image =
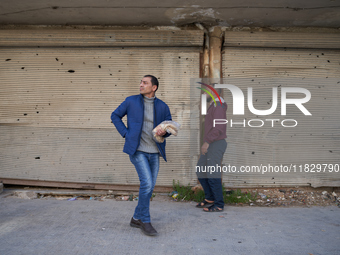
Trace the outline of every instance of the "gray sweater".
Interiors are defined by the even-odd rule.
[[[152,133],[154,120],[153,121],[154,113],[154,101],[155,97],[149,98],[144,96],[144,118],[141,137],[140,144],[137,150],[149,153],[158,153],[159,151],[157,146],[155,142],[152,137],[153,137]]]

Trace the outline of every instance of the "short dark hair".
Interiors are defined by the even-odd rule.
[[[156,85],[157,87],[156,91],[155,92],[158,90],[159,84],[158,80],[155,76],[151,75],[146,75],[143,77],[150,77],[151,79],[151,81],[152,85]]]

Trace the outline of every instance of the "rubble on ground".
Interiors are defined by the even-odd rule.
[[[260,206],[280,207],[291,206],[304,206],[308,207],[313,206],[326,206],[335,205],[340,207],[340,188],[322,188],[300,187],[293,188],[259,188],[239,189],[243,194],[250,193],[254,196],[256,195],[256,199],[251,200],[247,203],[237,203],[232,205],[243,206],[241,205]],[[200,190],[203,190],[202,186],[199,184],[191,188],[196,195]],[[232,193],[236,192],[237,188],[233,189],[226,188],[225,191],[227,196],[232,194]]]
[[[333,205],[340,207],[340,188],[320,188],[302,187],[286,188],[247,188],[239,189],[243,194],[250,193],[256,198],[245,203],[235,203],[231,205],[244,206],[282,207],[291,206],[301,206],[305,207],[316,206],[329,206]],[[49,190],[38,190],[27,187],[23,190],[16,190],[11,194],[22,199],[50,199],[74,201],[77,200],[87,200],[104,201],[108,199],[114,199],[118,201],[138,201],[138,193],[115,191],[85,191]],[[159,201],[177,201],[177,197],[178,193],[174,191],[171,195],[167,194],[158,193],[158,195],[153,194],[152,199]],[[229,189],[225,188],[226,195],[230,195],[238,189]],[[201,185],[197,185],[191,189],[196,193],[202,189]]]
[[[248,205],[257,206],[273,206],[277,207],[292,206],[304,206],[308,207],[313,206],[325,206],[336,205],[340,207],[340,190],[333,191],[333,188],[322,189],[302,188],[279,188],[257,189],[242,189],[242,192],[250,192],[254,195],[257,194],[255,201],[249,201]]]
[[[17,191],[13,193],[15,194],[14,195],[22,199],[35,199],[37,198],[37,194],[35,192],[31,191],[20,191],[22,192]]]

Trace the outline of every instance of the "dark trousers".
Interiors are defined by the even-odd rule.
[[[196,172],[198,179],[204,190],[206,200],[214,201],[214,204],[219,208],[224,208],[223,193],[223,189],[221,181],[222,173],[222,168],[221,164],[225,151],[227,147],[227,142],[223,139],[224,140],[215,141],[209,145],[207,153],[204,155],[201,154],[196,167]],[[219,166],[220,168],[216,167]]]

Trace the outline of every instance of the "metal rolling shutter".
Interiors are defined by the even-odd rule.
[[[73,31],[43,31],[39,33],[24,31],[0,31],[0,56],[0,143],[0,179],[34,180],[81,183],[129,184],[134,185],[139,184],[138,177],[128,155],[122,152],[124,140],[110,122],[111,112],[128,96],[139,93],[139,81],[144,74],[152,74],[159,78],[160,88],[155,95],[168,104],[174,120],[182,124],[181,131],[177,137],[170,137],[167,142],[167,164],[162,159],[157,185],[171,186],[173,179],[187,184],[196,178],[190,170],[190,159],[188,155],[190,127],[189,123],[190,113],[190,105],[185,103],[190,97],[190,78],[199,76],[199,55],[203,37],[200,31],[127,31],[77,31],[74,35]],[[48,47],[23,47],[30,46],[50,46]]]
[[[340,108],[339,98],[340,94],[339,78],[340,74],[340,38],[339,33],[333,34],[312,33],[248,32],[226,32],[223,56],[223,75],[229,83],[233,83],[243,90],[245,97],[245,116],[232,116],[232,100],[230,92],[225,89],[224,93],[228,106],[228,119],[232,118],[236,120],[245,119],[298,119],[298,126],[294,128],[284,128],[277,122],[275,128],[266,125],[261,128],[242,127],[238,128],[227,128],[228,146],[224,159],[224,164],[238,166],[244,165],[257,166],[268,164],[276,166],[282,165],[327,164],[339,164]],[[232,187],[291,186],[295,185],[319,187],[324,186],[340,186],[340,172],[302,172],[298,167],[297,172],[277,173],[226,173],[223,180],[226,185]],[[247,110],[247,88],[252,86],[255,109],[269,109],[271,105],[272,94],[271,87],[280,85],[288,87],[302,87],[308,89],[313,97],[305,106],[313,115],[301,117],[302,113],[294,106],[288,106],[287,111],[287,116],[280,116],[280,89],[279,92],[278,107],[274,114],[267,116],[256,116]]]

